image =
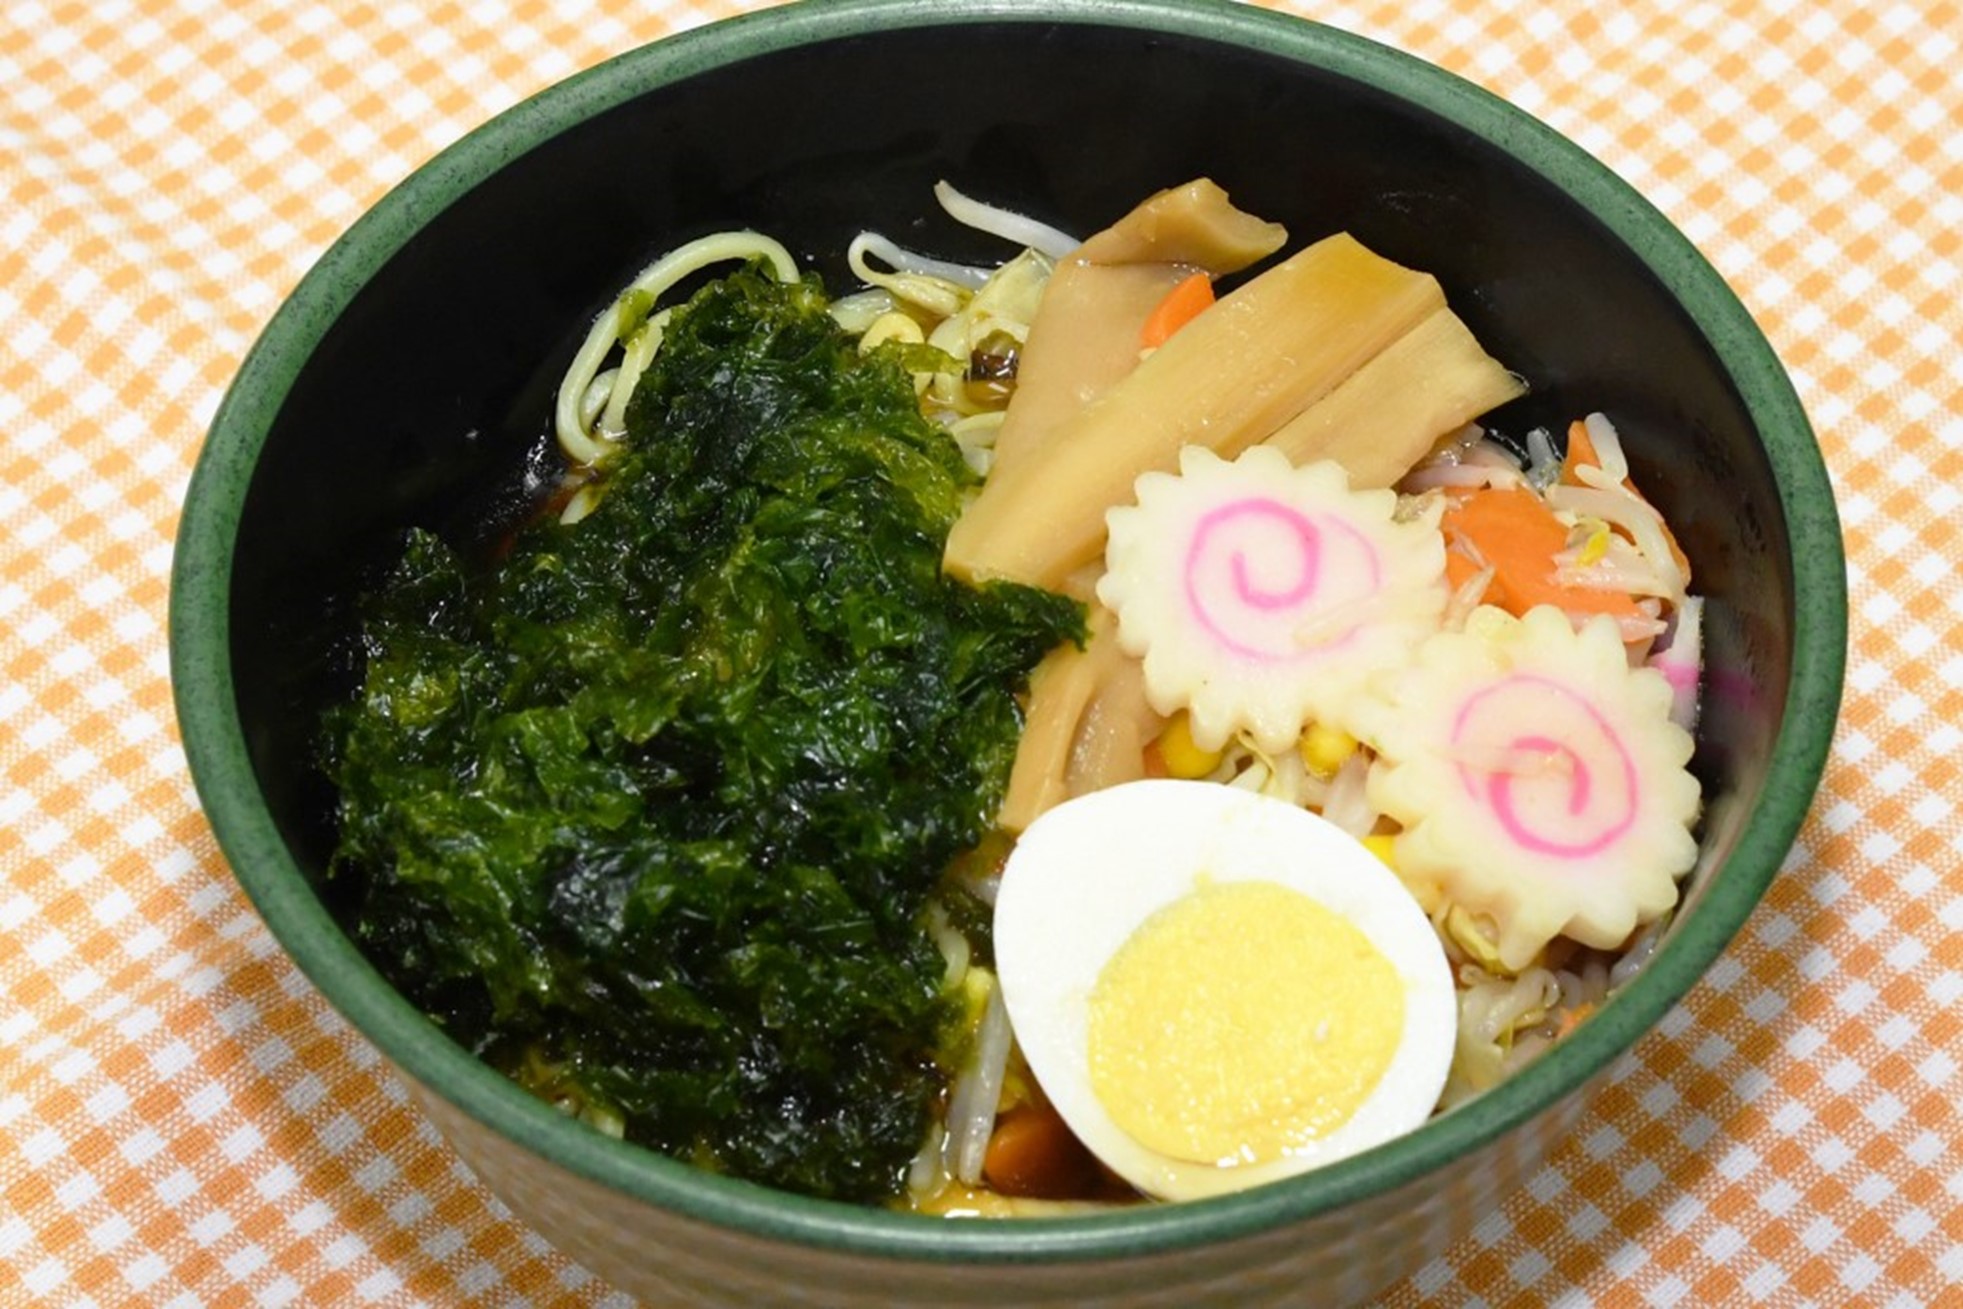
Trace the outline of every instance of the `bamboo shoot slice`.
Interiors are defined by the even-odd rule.
[[[1165,720],[1150,705],[1141,661],[1126,654],[1112,661],[1080,720],[1066,773],[1066,791],[1071,798],[1145,777],[1145,749],[1163,731]]]
[[[1059,262],[1051,277],[1023,348],[1016,388],[994,446],[994,469],[1016,464],[1060,425],[1138,366],[1140,327],[1169,291],[1196,270],[1216,276],[1240,271],[1281,248],[1287,229],[1236,209],[1223,189],[1205,177],[1149,198]]]
[[[1442,437],[1496,407],[1525,393],[1525,384],[1485,352],[1471,332],[1450,309],[1439,308],[1318,402],[1266,439],[1298,465],[1331,458],[1348,469],[1354,489],[1389,487],[1405,475]]]
[[[1219,274],[1240,271],[1280,249],[1287,236],[1284,226],[1257,218],[1233,206],[1226,192],[1208,178],[1200,178],[1183,186],[1162,191],[1142,202],[1121,220],[1088,239],[1071,258],[1087,263],[1107,265],[1144,262],[1177,263]]]
[[[1175,263],[1087,264],[1071,259],[1059,264],[1048,282],[1020,358],[1016,386],[995,443],[991,477],[1040,448],[1064,423],[1138,366],[1140,327],[1168,292],[1194,270],[1189,266]]]
[[[1062,645],[1045,657],[1032,674],[1025,723],[998,822],[1005,830],[1018,834],[1042,812],[1074,796],[1144,776],[1144,749],[1164,725],[1146,700],[1142,665],[1118,647],[1113,613],[1095,604],[1090,611],[1086,646]]]
[[[950,532],[943,563],[951,576],[977,582],[1001,578],[1056,590],[1074,569],[1094,560],[1104,547],[1104,511],[1130,500],[1135,479],[1145,471],[1174,471],[1183,445],[1202,444],[1228,459],[1264,439],[1325,395],[1445,302],[1435,279],[1377,256],[1345,233],[1319,240],[1204,311],[1108,391],[1062,424],[1038,450],[1007,468],[998,468]]]

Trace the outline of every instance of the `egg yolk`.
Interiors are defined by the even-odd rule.
[[[1263,881],[1202,882],[1194,892],[1151,915],[1116,952],[1099,975],[1090,998],[1088,1054],[1092,1089],[1115,1124],[1148,1149],[1179,1160],[1225,1166],[1270,1162],[1341,1128],[1373,1091],[1395,1055],[1404,1027],[1404,990],[1396,968],[1353,922],[1298,891]]]

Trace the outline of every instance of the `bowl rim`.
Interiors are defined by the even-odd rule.
[[[680,33],[620,55],[543,90],[456,141],[387,194],[326,251],[270,319],[219,405],[188,487],[174,553],[169,604],[170,674],[187,764],[223,856],[273,934],[328,1001],[402,1072],[466,1116],[584,1178],[686,1218],[774,1240],[897,1261],[1047,1263],[1117,1258],[1253,1237],[1408,1184],[1536,1119],[1609,1068],[1693,986],[1742,925],[1780,867],[1811,804],[1837,719],[1847,642],[1845,567],[1833,494],[1819,449],[1791,381],[1744,306],[1680,230],[1602,163],[1528,114],[1458,76],[1390,47],[1291,15],[1209,0],[832,0],[773,8]],[[971,1224],[811,1199],[716,1175],[608,1138],[558,1114],[449,1040],[368,963],[311,890],[259,793],[237,708],[230,661],[229,595],[233,549],[254,465],[281,404],[312,350],[363,285],[435,216],[498,167],[591,117],[655,88],[754,56],[871,33],[977,22],[1080,25],[1155,30],[1307,64],[1439,115],[1504,151],[1581,203],[1662,282],[1710,343],[1763,437],[1791,540],[1807,542],[1791,559],[1799,611],[1787,703],[1758,806],[1746,821],[1723,874],[1641,973],[1588,1023],[1508,1080],[1502,1091],[1480,1097],[1381,1147],[1292,1179],[1217,1199],[1088,1216]]]

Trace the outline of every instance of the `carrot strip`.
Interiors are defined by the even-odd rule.
[[[1639,614],[1635,601],[1627,594],[1566,586],[1555,580],[1555,555],[1566,547],[1568,531],[1536,493],[1522,488],[1488,488],[1454,499],[1441,522],[1449,540],[1455,536],[1468,543],[1495,573],[1484,599],[1520,616],[1538,604],[1551,604],[1566,610],[1631,618]]]
[[[1204,272],[1197,272],[1176,284],[1150,313],[1141,327],[1140,344],[1142,349],[1155,349],[1164,344],[1173,334],[1215,302],[1210,276]]]
[[[1594,448],[1584,420],[1575,420],[1571,424],[1568,434],[1568,444],[1563,458],[1559,481],[1566,485],[1583,485],[1576,471],[1581,467],[1600,467],[1600,457]]]
[[[1048,1103],[1026,1103],[999,1116],[984,1157],[983,1174],[991,1188],[1005,1195],[1055,1199],[1076,1198],[1089,1192],[1097,1183],[1098,1171],[1095,1160]]]

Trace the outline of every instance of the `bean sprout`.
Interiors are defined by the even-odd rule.
[[[946,1172],[967,1186],[980,1182],[983,1160],[999,1104],[1011,1043],[1011,1032],[1000,986],[990,978],[989,993],[969,1060],[956,1081],[949,1103],[942,1159]]]
[[[1063,259],[1082,244],[1078,239],[1024,215],[979,201],[965,195],[943,179],[935,184],[934,193],[944,210],[957,221],[1021,247],[1034,249],[1054,259]]]
[[[730,231],[703,237],[668,252],[644,268],[594,323],[559,386],[554,415],[555,434],[562,450],[575,464],[590,466],[604,461],[624,433],[618,425],[635,383],[658,348],[667,313],[648,315],[660,297],[690,275],[712,265],[733,260],[766,259],[781,282],[793,282],[801,275],[795,261],[780,243],[753,231]],[[625,339],[628,358],[616,369],[597,421],[588,415],[592,402],[591,389],[598,383],[606,356]]]
[[[1546,499],[1553,508],[1599,519],[1626,530],[1635,544],[1656,571],[1662,595],[1679,604],[1684,596],[1686,580],[1664,536],[1660,517],[1652,507],[1620,488],[1608,489],[1555,485],[1547,490]]]
[[[865,231],[856,236],[847,248],[847,263],[853,273],[870,286],[882,288],[902,300],[914,303],[941,317],[958,311],[967,295],[984,284],[993,270],[943,261],[902,248],[879,233]],[[882,272],[867,262],[868,254],[879,259],[892,271]]]
[[[1599,485],[1619,487],[1629,475],[1629,466],[1616,428],[1604,414],[1595,411],[1583,419],[1584,427],[1593,446],[1599,466]],[[1594,469],[1578,469],[1576,475],[1589,482],[1595,482]]]
[[[1537,427],[1528,432],[1525,439],[1528,453],[1528,461],[1526,473],[1527,481],[1535,490],[1543,490],[1558,479],[1563,461],[1554,448],[1551,436],[1546,428]]]

